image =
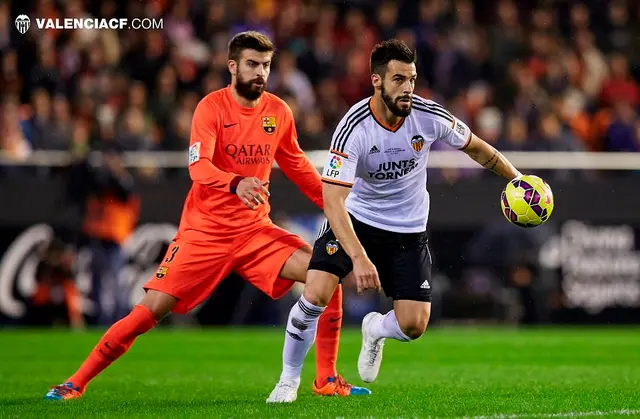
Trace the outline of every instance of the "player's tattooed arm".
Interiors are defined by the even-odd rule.
[[[463,149],[471,158],[487,169],[510,180],[522,175],[501,153],[492,146],[483,140],[473,134],[467,147]]]

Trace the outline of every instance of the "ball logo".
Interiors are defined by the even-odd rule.
[[[413,149],[417,152],[421,151],[424,145],[424,139],[421,135],[417,135],[411,138],[411,145]]]
[[[30,27],[30,19],[27,15],[21,14],[15,20],[15,25],[17,29],[20,33],[24,35],[28,30]]]
[[[332,240],[333,241],[329,241],[326,246],[326,251],[328,255],[332,255],[336,253],[338,251],[339,247],[337,242]]]
[[[272,134],[275,132],[276,128],[276,117],[272,116],[265,116],[267,117],[262,117],[262,126],[264,131],[268,134]]]
[[[342,165],[342,161],[340,157],[338,156],[333,156],[331,160],[330,161],[329,166],[333,169],[340,169]]]

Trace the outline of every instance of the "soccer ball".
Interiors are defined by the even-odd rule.
[[[550,187],[544,180],[539,177],[531,175],[524,175],[509,182],[504,189],[501,195],[501,205],[502,211],[507,220],[513,224],[522,227],[529,228],[539,226],[548,220],[554,208],[554,199],[552,191]]]

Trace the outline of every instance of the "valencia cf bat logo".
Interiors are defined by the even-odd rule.
[[[424,139],[421,135],[417,135],[413,137],[412,136],[411,143],[412,147],[416,152],[420,152],[422,149],[424,145]]]
[[[265,116],[267,117],[262,117],[262,127],[264,131],[268,134],[272,134],[275,132],[276,128],[276,117],[270,116]]]
[[[336,253],[338,251],[339,247],[337,242],[335,241],[329,241],[326,245],[326,251],[328,255],[332,255]]]

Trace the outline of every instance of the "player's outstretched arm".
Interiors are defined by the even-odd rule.
[[[489,144],[472,133],[469,142],[463,150],[466,153],[474,160],[484,167],[504,177],[509,180],[511,180],[522,175],[499,151]]]
[[[351,259],[354,266],[353,272],[357,283],[357,291],[359,294],[366,289],[374,289],[379,292],[381,288],[376,268],[369,259],[355,232],[349,215],[346,209],[345,202],[350,190],[348,187],[323,183],[324,211],[330,226],[334,233],[340,245]]]

